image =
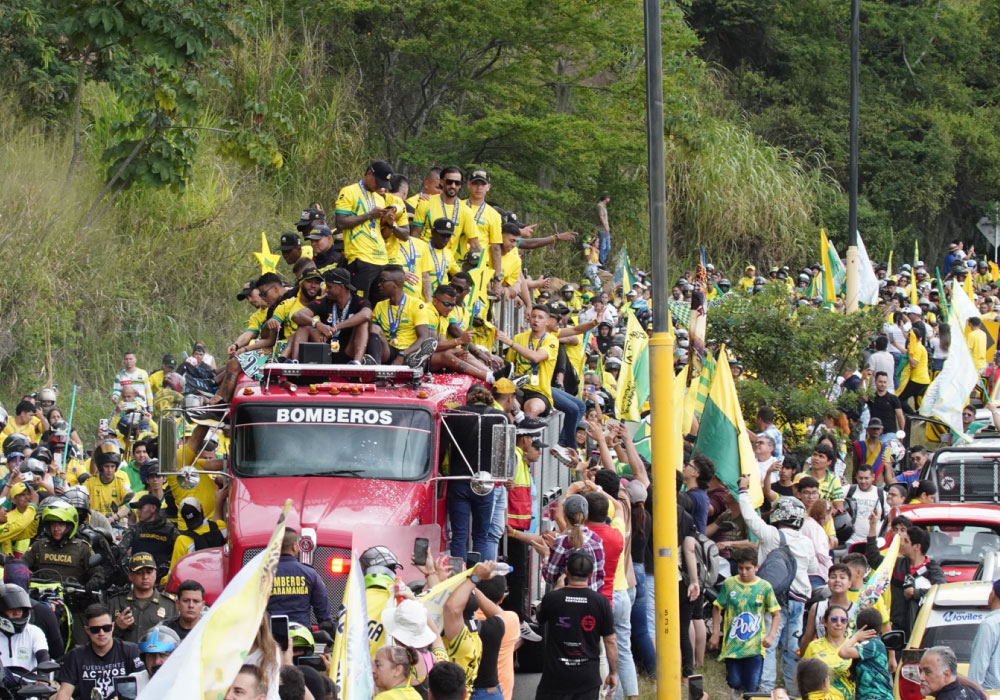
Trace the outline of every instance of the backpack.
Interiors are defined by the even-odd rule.
[[[857,484],[852,484],[849,488],[844,498],[845,504],[845,511],[850,514],[852,523],[857,519],[857,503],[852,499],[857,490]],[[883,488],[877,485],[877,496],[878,506],[881,510],[883,519],[888,511]]]
[[[704,591],[716,585],[719,574],[718,560],[720,555],[717,544],[703,533],[697,533],[696,537],[697,543],[695,547],[695,552],[697,563],[698,578],[699,588]]]
[[[797,562],[788,547],[784,533],[779,529],[780,544],[767,555],[759,568],[757,575],[770,583],[779,602],[783,606],[787,603],[789,591],[797,573]]]

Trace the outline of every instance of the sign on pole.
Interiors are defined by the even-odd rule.
[[[1000,249],[1000,218],[999,213],[996,209],[993,217],[985,216],[981,218],[977,224],[977,228],[984,237],[994,248],[994,262],[998,262],[998,249]]]

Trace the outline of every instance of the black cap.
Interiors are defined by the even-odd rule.
[[[323,278],[327,284],[339,284],[345,286],[348,290],[353,291],[356,289],[351,283],[352,277],[349,271],[344,268],[334,268],[323,273]]]
[[[302,278],[301,276],[300,281],[310,280],[314,280],[323,281],[325,277],[315,268],[311,268],[302,274]]]
[[[130,506],[135,509],[150,505],[155,506],[158,508],[161,507],[161,500],[155,496],[149,493],[147,493],[134,502],[130,502]]]
[[[393,168],[387,162],[379,160],[371,163],[369,169],[374,175],[377,186],[381,188],[388,188],[392,185],[390,181],[393,176]]]
[[[314,226],[306,237],[311,240],[315,240],[324,237],[332,237],[332,230],[327,226],[321,225],[319,226]]]
[[[325,221],[326,216],[322,209],[316,208],[309,208],[302,211],[300,219],[296,224],[296,227],[300,229],[311,227],[314,221],[321,220]]]
[[[594,560],[590,554],[583,550],[572,550],[567,558],[566,569],[568,575],[578,579],[587,578],[593,573],[595,564]]]
[[[279,250],[285,252],[301,246],[302,242],[298,233],[292,232],[286,232],[281,235],[280,241]]]
[[[171,367],[176,367],[176,360],[172,354],[165,354],[162,359],[162,364]]]
[[[486,170],[482,169],[476,169],[471,172],[469,179],[469,183],[476,182],[484,182],[488,184],[490,183],[490,175]]]
[[[508,234],[512,235],[521,236],[520,226],[516,222],[512,221],[508,221],[502,225],[502,234]]]
[[[237,293],[236,297],[238,301],[242,301],[248,298],[252,292],[256,287],[257,280],[251,280],[245,284],[241,290]]]
[[[463,262],[471,265],[476,266],[480,263],[481,259],[481,253],[478,251],[469,250],[463,259]]]
[[[432,226],[433,232],[449,236],[454,234],[454,225],[450,218],[442,217],[441,218],[435,219]]]

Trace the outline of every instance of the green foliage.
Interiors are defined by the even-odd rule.
[[[819,419],[834,405],[829,398],[836,379],[845,369],[857,367],[864,342],[881,324],[881,316],[877,310],[847,315],[800,305],[782,284],[769,284],[763,293],[747,297],[741,294],[728,295],[722,303],[710,310],[707,343],[714,345],[724,344],[743,363],[745,375],[738,385],[742,408],[747,417],[752,417],[761,406],[773,407],[779,426],[795,426],[811,419]]]

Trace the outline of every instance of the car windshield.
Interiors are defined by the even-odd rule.
[[[239,405],[234,423],[233,444],[234,471],[241,476],[287,476],[320,475],[399,480],[412,480],[424,477],[429,470],[432,422],[431,415],[426,410],[376,407],[369,405],[306,406],[263,405]]]
[[[927,527],[930,537],[930,545],[927,555],[936,562],[959,562],[978,563],[987,552],[1000,549],[1000,534],[990,526],[957,523],[955,524],[933,524]]]

